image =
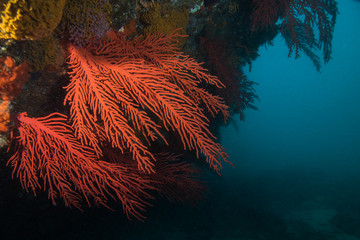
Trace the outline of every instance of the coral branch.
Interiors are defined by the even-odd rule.
[[[314,51],[319,49],[323,51],[324,62],[327,63],[331,57],[331,42],[338,11],[336,0],[252,0],[254,7],[254,11],[252,15],[252,23],[254,31],[272,28],[279,22],[281,33],[287,44],[289,49],[289,55],[295,51],[295,58],[299,57],[299,50],[303,51],[313,62],[318,71],[320,68],[320,60]]]
[[[122,203],[125,213],[129,218],[134,217],[141,219],[144,217],[142,213],[147,205],[149,205],[145,199],[152,198],[147,192],[147,190],[155,189],[151,180],[145,176],[144,177],[134,168],[104,161],[98,160],[92,148],[87,147],[80,144],[73,134],[73,130],[66,123],[67,117],[58,113],[54,113],[46,117],[40,118],[28,118],[26,113],[22,113],[17,116],[19,136],[11,138],[16,146],[14,155],[10,159],[8,163],[14,168],[13,175],[19,179],[22,186],[27,191],[32,190],[36,196],[36,189],[42,187],[48,191],[48,196],[55,204],[55,200],[60,197],[64,200],[66,206],[74,206],[80,209],[82,198],[85,198],[86,202],[91,205],[90,201],[92,198],[96,205],[101,204],[107,207],[108,197],[118,200]]]
[[[153,172],[153,165],[154,157],[148,150],[146,144],[135,134],[136,130],[148,141],[153,141],[160,137],[166,141],[160,129],[175,131],[179,133],[185,149],[196,150],[197,158],[201,154],[205,155],[207,161],[217,172],[222,168],[221,161],[226,160],[227,156],[220,145],[214,141],[215,137],[210,132],[207,127],[208,121],[199,105],[202,102],[213,115],[221,111],[226,118],[228,114],[227,107],[220,98],[212,95],[197,85],[201,82],[221,87],[222,83],[215,77],[211,75],[190,57],[178,52],[174,43],[179,35],[174,32],[168,35],[149,35],[143,39],[137,38],[131,41],[126,41],[122,35],[111,33],[108,38],[103,40],[97,45],[91,45],[86,48],[69,47],[70,55],[69,59],[71,82],[66,88],[68,92],[65,101],[71,105],[71,118],[76,135],[84,144],[88,144],[94,148],[98,155],[101,155],[101,142],[96,135],[97,129],[103,128],[106,139],[112,146],[119,149],[123,152],[129,150],[138,164],[138,168],[146,172]],[[158,116],[163,126],[157,124],[158,120],[151,115]]]

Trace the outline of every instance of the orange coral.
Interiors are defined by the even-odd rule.
[[[123,35],[112,33],[109,38],[100,42],[98,46],[91,45],[87,48],[78,48],[71,46],[69,49],[70,53],[69,62],[72,69],[70,85],[66,88],[68,92],[65,101],[71,104],[71,118],[76,135],[83,143],[92,146],[100,157],[102,153],[99,138],[99,129],[104,132],[107,141],[114,147],[124,151],[130,150],[138,164],[138,168],[146,172],[153,172],[154,157],[145,144],[135,133],[136,131],[146,139],[148,144],[159,137],[166,141],[160,129],[176,131],[180,136],[185,149],[196,150],[198,158],[202,153],[212,168],[219,172],[222,167],[222,160],[227,161],[227,156],[220,144],[216,143],[213,136],[208,129],[208,121],[199,105],[202,104],[213,114],[221,112],[228,117],[227,107],[220,98],[212,95],[198,86],[202,82],[220,87],[224,86],[217,78],[212,76],[193,59],[177,51],[176,40],[179,36],[176,31],[168,35],[150,35],[145,38],[137,38],[131,41],[124,40]],[[157,116],[161,121],[163,126],[158,125],[152,115]]]
[[[8,124],[10,123],[10,115],[8,107],[10,103],[9,101],[3,101],[0,105],[0,133],[4,133],[8,132],[9,128]]]
[[[29,76],[29,65],[25,62],[18,66],[16,66],[14,60],[10,57],[4,57],[0,59],[0,98],[3,100],[11,100],[20,93],[24,83],[28,80]]]
[[[200,83],[222,87],[221,82],[209,73],[190,57],[178,51],[175,39],[180,36],[176,31],[169,35],[151,35],[128,41],[120,34],[110,33],[108,38],[85,48],[69,47],[70,74],[71,82],[66,88],[68,92],[65,101],[70,104],[71,119],[57,112],[42,118],[29,118],[26,113],[19,114],[16,121],[18,136],[11,135],[15,151],[8,163],[14,168],[13,173],[20,181],[23,188],[36,194],[36,189],[44,187],[48,192],[48,196],[55,204],[56,198],[62,198],[67,206],[74,206],[80,209],[83,198],[90,205],[91,199],[97,204],[108,206],[109,198],[120,201],[127,216],[143,219],[142,213],[152,197],[148,191],[156,191],[170,200],[181,202],[188,200],[195,201],[200,198],[203,189],[201,181],[195,179],[199,172],[189,163],[181,162],[172,155],[153,154],[147,149],[151,142],[161,137],[166,142],[163,132],[171,130],[179,134],[185,149],[196,150],[198,156],[203,154],[212,168],[219,172],[223,160],[227,161],[227,156],[220,144],[215,142],[215,138],[208,129],[208,121],[200,104],[214,115],[219,112],[228,117],[227,107],[222,100],[199,87]],[[69,120],[73,126],[68,125]]]
[[[67,206],[81,207],[81,198],[85,198],[90,206],[90,199],[94,199],[95,204],[107,206],[108,196],[120,201],[123,204],[125,213],[129,217],[133,216],[141,219],[143,217],[140,213],[148,203],[144,199],[151,197],[144,191],[155,188],[150,184],[151,180],[140,175],[137,170],[130,167],[98,160],[95,154],[91,148],[81,145],[79,141],[74,137],[72,128],[66,124],[67,117],[58,113],[54,113],[46,117],[40,118],[29,118],[26,113],[22,113],[17,116],[19,136],[16,139],[16,153],[10,158],[9,163],[14,169],[13,176],[18,177],[22,186],[27,191],[32,190],[36,196],[36,189],[43,185],[48,191],[48,197],[55,203],[56,198],[62,198]]]
[[[0,132],[4,133],[9,130],[10,116],[8,107],[11,100],[19,94],[23,86],[24,82],[28,80],[29,76],[29,65],[24,61],[20,66],[16,66],[14,61],[10,56],[0,58],[0,100],[3,100],[0,106]]]
[[[157,191],[168,199],[183,202],[188,200],[195,201],[199,199],[203,191],[202,183],[195,179],[199,171],[188,163],[182,162],[172,155],[156,155],[157,163],[156,174],[150,175],[138,170],[130,154],[120,154],[112,149],[104,149],[111,162],[97,159],[93,149],[82,145],[73,133],[73,129],[68,125],[66,116],[58,113],[54,113],[42,118],[29,118],[26,113],[22,113],[17,116],[16,123],[18,127],[19,135],[12,138],[15,148],[15,153],[8,162],[14,169],[12,174],[19,179],[22,186],[26,191],[32,191],[36,196],[36,189],[41,188],[48,191],[48,196],[55,205],[57,198],[62,198],[67,206],[81,208],[83,198],[90,207],[92,199],[98,205],[108,206],[109,197],[122,202],[124,211],[128,218],[134,217],[141,220],[145,217],[142,213],[149,204],[148,200],[153,198],[148,192]]]

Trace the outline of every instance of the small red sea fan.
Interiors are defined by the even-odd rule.
[[[135,217],[139,219],[143,218],[142,212],[147,205],[146,199],[152,198],[147,191],[154,189],[152,181],[148,177],[140,175],[138,169],[98,160],[92,148],[81,145],[77,138],[73,134],[73,130],[67,124],[67,117],[59,113],[54,113],[42,118],[29,118],[26,113],[20,113],[17,118],[17,128],[20,134],[16,137],[12,136],[12,140],[15,145],[15,152],[8,162],[14,169],[13,176],[18,178],[23,188],[27,191],[32,190],[36,196],[36,188],[42,188],[48,191],[48,197],[55,203],[56,198],[62,198],[68,207],[74,206],[80,209],[83,198],[90,206],[92,198],[96,205],[102,205],[107,206],[108,198],[110,197],[121,202],[123,206],[125,214],[130,218]]]

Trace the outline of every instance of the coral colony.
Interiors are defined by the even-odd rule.
[[[146,209],[156,197],[164,197],[172,201],[183,202],[195,202],[203,197],[204,182],[200,180],[201,171],[208,169],[220,174],[224,162],[232,165],[225,151],[216,138],[216,129],[238,113],[243,121],[245,108],[256,109],[255,101],[258,97],[254,91],[255,82],[248,80],[241,69],[255,59],[260,46],[271,42],[278,33],[283,37],[289,49],[289,56],[294,52],[297,59],[302,52],[311,59],[319,71],[322,59],[315,53],[322,49],[325,64],[331,58],[331,43],[337,11],[336,1],[329,0],[225,0],[154,1],[138,0],[117,2],[109,0],[6,0],[0,3],[0,98],[0,128],[2,139],[10,138],[10,158],[7,165],[13,168],[13,175],[21,184],[22,188],[36,195],[39,189],[46,191],[50,200],[55,204],[61,199],[67,207],[81,208],[83,204],[111,207],[117,201],[121,203],[127,218],[144,219]],[[48,101],[55,91],[61,100]],[[5,146],[7,141],[2,140],[0,145]],[[45,106],[39,110],[38,102]]]

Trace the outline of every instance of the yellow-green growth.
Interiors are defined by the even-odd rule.
[[[5,0],[5,2],[1,4],[0,8],[1,12],[0,19],[0,38],[20,40],[24,40],[28,39],[33,40],[40,39],[50,35],[59,23],[61,19],[64,6],[65,6],[65,0]]]
[[[189,10],[184,7],[177,7],[179,8],[173,6],[169,3],[161,4],[157,2],[153,4],[153,5],[149,11],[143,15],[142,14],[141,20],[147,25],[144,30],[146,34],[150,33],[154,33],[161,32],[166,34],[170,34],[172,32],[176,29],[180,28],[182,29],[179,33],[186,36],[186,28],[189,22]],[[180,48],[183,47],[186,42],[186,38],[181,37],[178,44]]]

